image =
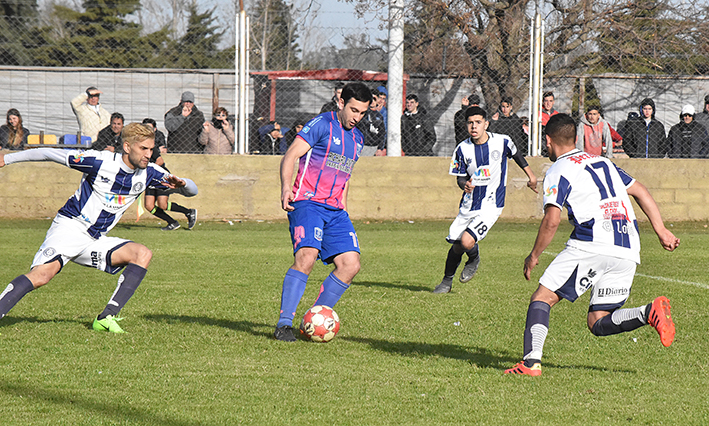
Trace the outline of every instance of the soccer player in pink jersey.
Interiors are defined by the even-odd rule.
[[[364,143],[364,138],[361,132],[355,127],[367,111],[372,100],[371,90],[361,83],[350,83],[343,88],[337,111],[325,112],[310,120],[298,134],[283,158],[280,170],[282,207],[288,214],[290,232],[293,244],[294,262],[286,274],[283,282],[280,315],[274,334],[277,340],[294,342],[293,321],[296,309],[304,293],[308,277],[316,261],[320,259],[326,264],[334,263],[335,269],[323,282],[315,305],[334,306],[351,283],[360,268],[360,251],[356,233],[348,214],[346,204],[349,179],[355,162],[359,159]],[[299,162],[298,171],[293,184],[293,171],[295,161]]]

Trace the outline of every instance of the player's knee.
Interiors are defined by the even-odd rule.
[[[157,205],[160,209],[165,210],[167,210],[168,206],[168,201],[165,199],[166,200],[160,199],[157,200]]]
[[[138,244],[137,243],[134,253],[132,261],[129,263],[135,263],[142,267],[147,268],[151,260],[153,255],[152,251],[145,246]]]

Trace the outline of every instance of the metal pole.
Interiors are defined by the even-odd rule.
[[[532,109],[531,114],[532,118],[530,128],[530,133],[532,144],[531,156],[539,156],[539,151],[541,132],[540,121],[540,108],[541,104],[540,100],[541,92],[542,71],[541,66],[541,15],[538,11],[535,15],[533,45],[534,45],[532,87]]]
[[[389,40],[388,47],[389,51],[388,72],[388,99],[387,138],[387,156],[401,156],[401,115],[403,111],[403,64],[404,54],[403,50],[404,36],[404,0],[389,0]]]
[[[250,119],[248,115],[249,100],[249,96],[251,85],[249,70],[250,68],[250,31],[245,31],[246,41],[246,52],[245,56],[246,60],[245,71],[245,76],[246,88],[244,97],[245,125],[245,134],[244,147],[245,147],[244,154],[249,152]],[[246,29],[250,28],[250,17],[246,15]]]
[[[239,61],[238,78],[239,98],[238,103],[239,107],[238,112],[238,121],[239,125],[238,132],[238,154],[246,154],[246,65],[246,14],[243,5],[243,0],[240,0],[239,27]]]

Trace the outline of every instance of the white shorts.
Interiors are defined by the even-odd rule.
[[[90,267],[113,274],[121,270],[123,266],[113,266],[110,262],[111,255],[115,250],[132,241],[120,238],[104,236],[96,239],[88,235],[85,228],[75,220],[63,216],[57,215],[54,219],[51,226],[47,232],[44,242],[36,254],[31,267],[48,263],[59,259],[62,267],[69,261],[85,266]]]
[[[503,209],[489,209],[485,211],[472,211],[464,214],[460,212],[451,225],[449,230],[449,234],[446,239],[450,244],[461,240],[463,233],[468,232],[478,242],[485,238],[485,237],[500,215]]]
[[[553,260],[540,279],[540,284],[564,298],[572,302],[588,290],[592,289],[589,305],[589,311],[612,311],[623,306],[629,296],[637,264],[633,261],[609,256],[595,254],[567,247]]]

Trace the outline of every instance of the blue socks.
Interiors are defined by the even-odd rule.
[[[526,323],[524,334],[524,355],[525,365],[529,367],[536,362],[540,362],[542,357],[544,343],[548,332],[551,305],[544,302],[538,301],[532,301],[528,308]]]
[[[129,263],[125,268],[118,281],[117,287],[103,312],[98,317],[99,320],[106,318],[109,315],[117,316],[120,311],[123,307],[133,295],[135,291],[147,273],[146,269],[136,264]]]
[[[293,269],[289,269],[286,274],[283,282],[281,300],[280,316],[276,327],[288,326],[292,326],[293,320],[298,305],[304,293],[308,279],[308,275]]]
[[[29,279],[24,275],[20,275],[11,281],[4,290],[0,294],[0,318],[4,317],[19,301],[23,297],[28,293],[34,289],[33,285]]]
[[[323,281],[319,296],[314,305],[324,305],[332,308],[339,300],[344,293],[349,287],[349,286],[335,276],[333,272]]]

